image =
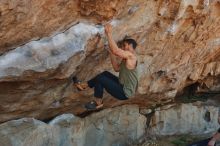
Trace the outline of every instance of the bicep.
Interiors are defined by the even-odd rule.
[[[118,48],[114,50],[113,53],[115,55],[123,59],[128,59],[130,57],[131,53],[127,51],[125,51],[121,49]]]

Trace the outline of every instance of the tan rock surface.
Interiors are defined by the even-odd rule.
[[[64,112],[70,111],[78,115],[82,110],[82,106],[92,95],[92,91],[80,93],[71,85],[71,76],[76,75],[82,80],[87,80],[103,70],[112,70],[107,51],[103,47],[105,40],[103,37],[103,27],[98,23],[104,23],[111,20],[114,27],[113,33],[115,40],[120,40],[126,35],[131,36],[137,40],[139,45],[137,51],[139,58],[141,78],[138,93],[138,99],[129,101],[127,103],[137,103],[142,106],[148,105],[151,102],[162,101],[161,96],[165,100],[172,98],[181,92],[185,87],[195,83],[200,83],[200,91],[208,91],[219,92],[220,61],[219,57],[220,53],[220,2],[217,0],[210,1],[204,0],[151,1],[141,0],[134,1],[130,0],[116,0],[112,1],[90,0],[77,1],[65,0],[44,0],[34,1],[30,0],[16,1],[8,1],[4,0],[0,2],[0,29],[0,59],[0,122],[21,117],[28,116],[35,117],[41,119],[47,119]],[[115,101],[106,95],[106,107],[122,104],[125,102]]]

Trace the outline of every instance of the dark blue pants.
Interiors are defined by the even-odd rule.
[[[96,76],[90,80],[89,79],[88,84],[90,88],[94,88],[94,96],[97,98],[102,98],[103,96],[103,91],[104,89],[111,95],[116,98],[120,100],[124,100],[128,99],[125,94],[123,90],[123,85],[120,84],[118,77],[117,77],[111,73],[107,71],[104,71]]]

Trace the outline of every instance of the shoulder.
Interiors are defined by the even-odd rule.
[[[138,58],[135,56],[137,55],[129,51],[125,51],[128,57],[128,59],[131,58]]]
[[[137,55],[134,53],[129,52],[129,58],[128,59],[137,61],[138,59]]]

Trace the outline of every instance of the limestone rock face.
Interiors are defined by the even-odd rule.
[[[103,1],[99,0],[63,0],[41,0],[37,1],[29,0],[16,1],[10,0],[2,0],[0,3],[0,18],[1,22],[0,27],[1,27],[0,38],[1,43],[0,46],[0,52],[1,54],[10,49],[19,45],[29,42],[30,40],[34,40],[54,34],[59,33],[67,28],[83,19],[86,21],[90,19],[95,22],[101,22],[113,18],[124,6],[126,4],[126,0],[115,0],[110,2],[106,0]]]
[[[136,140],[143,136],[145,131],[145,127],[146,119],[144,116],[139,114],[139,108],[136,106],[124,106],[116,108],[105,110],[82,119],[72,115],[73,114],[65,114],[57,117],[51,121],[47,124],[43,122],[34,119],[28,118],[10,121],[0,125],[0,136],[1,146],[53,146],[102,146],[127,145],[129,141],[131,142]]]
[[[92,92],[78,93],[71,83],[71,76],[76,75],[82,80],[87,80],[99,73],[105,70],[113,71],[112,70],[107,50],[103,49],[106,42],[104,35],[102,23],[111,22],[114,27],[113,36],[116,41],[123,39],[127,35],[137,40],[138,44],[137,52],[139,61],[140,79],[138,94],[142,98],[135,101],[142,104],[150,100],[145,97],[151,97],[157,95],[166,99],[172,98],[181,93],[184,88],[192,84],[198,84],[198,91],[206,91],[219,92],[220,88],[219,80],[220,72],[219,58],[220,52],[220,2],[217,0],[181,0],[171,1],[121,0],[105,1],[99,0],[37,0],[39,1],[27,0],[18,1],[10,0],[0,0],[0,7],[0,107],[0,122],[22,117],[26,116],[33,117],[40,119],[48,119],[66,111],[76,114],[81,112],[81,105],[87,101],[92,96]],[[114,104],[106,95],[108,103],[105,107],[109,107]]]
[[[92,146],[129,146],[146,139],[146,136],[158,136],[177,135],[186,134],[211,136],[219,127],[218,119],[219,113],[219,107],[213,106],[206,103],[197,102],[193,104],[171,104],[158,108],[153,111],[140,109],[137,105],[126,105],[110,109],[106,109],[88,116],[84,118],[80,118],[71,114],[63,114],[46,123],[40,121],[32,118],[25,118],[10,121],[0,124],[0,139],[1,143],[0,146]]]
[[[153,117],[152,116],[152,121],[150,125],[151,129],[151,134],[158,135],[172,135],[189,134],[200,135],[209,133],[215,131],[219,128],[218,118],[219,116],[219,107],[213,106],[204,105],[193,103],[195,104],[184,104],[172,106],[168,108],[164,107],[156,110]]]

